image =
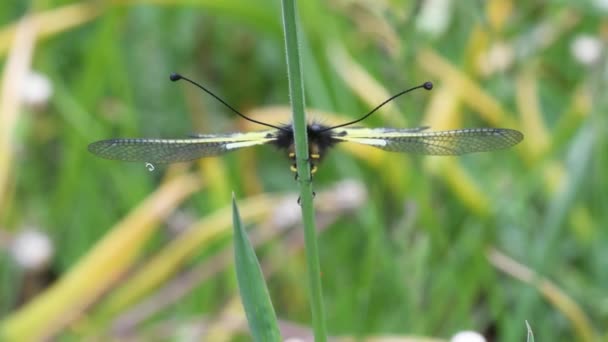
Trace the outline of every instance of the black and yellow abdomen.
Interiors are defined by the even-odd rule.
[[[311,165],[311,173],[315,173],[317,171],[318,165],[326,153],[326,151],[340,141],[332,137],[336,133],[326,129],[329,127],[316,123],[312,123],[307,126],[308,144],[309,155],[308,160]],[[277,135],[277,139],[273,142],[276,147],[280,149],[286,149],[288,157],[292,163],[290,168],[293,172],[297,172],[297,168],[295,152],[295,148],[293,132],[293,127],[290,125],[283,126],[284,130],[279,131]]]

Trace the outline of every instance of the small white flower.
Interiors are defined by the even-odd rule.
[[[416,26],[419,31],[425,32],[433,36],[439,36],[444,33],[449,25],[451,17],[451,0],[427,0],[423,2],[421,10],[416,22]]]
[[[300,338],[295,337],[291,337],[286,339],[285,338],[284,342],[305,342],[305,340]]]
[[[37,270],[43,268],[49,263],[54,251],[53,245],[47,235],[39,231],[31,229],[27,229],[19,233],[14,237],[10,247],[11,254],[16,263],[24,269],[29,270]]]
[[[489,49],[480,59],[479,67],[481,72],[485,75],[490,75],[496,72],[503,72],[507,70],[513,63],[514,59],[514,51],[512,46],[504,42],[495,42]]]
[[[178,210],[171,214],[166,221],[167,223],[167,228],[169,232],[174,235],[177,235],[184,232],[196,222],[196,217],[189,212],[181,210]]]
[[[602,53],[602,44],[599,38],[595,36],[587,35],[583,34],[578,36],[571,42],[571,52],[575,59],[582,64],[587,65],[594,64],[600,57]]]
[[[45,107],[53,93],[52,83],[45,75],[32,71],[28,75],[23,83],[23,87],[21,91],[22,98],[25,105],[32,107]]]
[[[362,205],[366,201],[367,197],[366,189],[362,183],[354,180],[347,180],[349,179],[336,183],[331,192],[331,203],[335,203],[337,208],[342,211],[353,210]]]
[[[482,335],[477,332],[473,331],[461,331],[452,336],[452,337],[449,342],[486,342],[486,339]]]
[[[286,229],[291,227],[301,222],[301,210],[299,205],[297,202],[297,196],[293,195],[294,196],[288,196],[277,204],[276,209],[273,211],[271,221],[272,225],[281,229]]]
[[[601,11],[608,12],[608,0],[592,0],[593,6],[594,4],[596,8]]]

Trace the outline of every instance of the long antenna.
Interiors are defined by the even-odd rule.
[[[173,81],[184,80],[192,84],[201,89],[213,97],[224,105],[237,115],[251,122],[261,125],[277,129],[282,131],[286,131],[285,128],[266,123],[250,118],[241,113],[219,97],[198,83],[192,80],[177,73],[172,73],[170,76],[170,80]]]
[[[349,122],[326,128],[319,132],[323,132],[342,127],[354,124],[361,121],[365,119],[371,115],[386,104],[400,96],[407,93],[420,88],[423,88],[430,91],[433,87],[433,83],[427,81],[423,84],[400,92],[390,97],[379,105],[366,114],[360,118]]]

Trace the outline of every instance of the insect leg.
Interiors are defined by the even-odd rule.
[[[298,196],[297,203],[299,205],[301,205],[301,196]],[[313,200],[316,196],[316,192],[314,191],[312,191],[312,194]]]

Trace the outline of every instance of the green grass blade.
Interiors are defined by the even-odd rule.
[[[300,56],[297,25],[296,4],[295,0],[282,0],[282,12],[285,37],[285,44],[290,96],[293,113],[293,121],[297,171],[299,176],[300,194],[300,201],[304,231],[312,315],[313,326],[315,341],[320,342],[326,341],[326,332],[320,274],[320,265],[317,246],[312,184],[310,165],[308,161],[309,153],[307,136],[303,80]]]
[[[233,214],[234,236],[235,261],[238,284],[242,302],[246,315],[251,333],[255,341],[282,341],[278,327],[277,320],[264,279],[261,269],[252,246],[242,225],[236,202],[233,195]]]
[[[534,337],[533,332],[530,325],[529,324],[527,320],[525,322],[527,329],[527,342],[534,342]]]

